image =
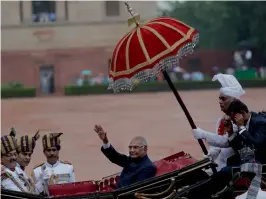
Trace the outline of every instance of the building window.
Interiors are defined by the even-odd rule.
[[[23,2],[21,1],[19,1],[19,8],[20,14],[19,12],[20,16],[20,22],[23,22],[24,15],[23,14]]]
[[[120,6],[119,1],[106,1],[105,4],[106,16],[119,16],[120,14]]]
[[[52,22],[56,21],[56,1],[32,1],[32,21],[35,22]]]

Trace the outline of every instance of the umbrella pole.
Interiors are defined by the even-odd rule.
[[[168,84],[175,96],[180,105],[184,112],[189,122],[191,127],[193,128],[191,129],[195,129],[197,128],[193,120],[184,103],[175,87],[168,74],[166,71],[163,71],[163,74]],[[198,139],[198,143],[199,143],[201,148],[205,155],[209,154],[208,153],[208,152],[202,140],[200,139]]]
[[[197,128],[192,118],[179,94],[170,78],[167,72],[165,71],[163,71],[163,74],[168,84],[175,96],[180,105],[184,112],[193,130]],[[201,148],[205,155],[209,154],[208,153],[207,149],[202,140],[203,139],[198,139],[198,142]],[[214,173],[218,172],[217,171],[215,166],[212,166],[211,168],[213,172]]]

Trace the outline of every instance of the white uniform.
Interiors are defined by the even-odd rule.
[[[218,166],[217,169],[217,171],[220,171],[223,167],[227,166],[227,159],[236,153],[234,151],[231,147],[227,148],[222,148],[214,146],[211,145],[209,148],[209,153],[213,159]],[[221,122],[223,118],[219,118],[216,125],[216,134],[218,134],[218,130]],[[227,132],[224,136],[224,137],[228,137],[228,136]],[[211,144],[210,142],[209,144]]]
[[[20,164],[17,163],[17,166],[15,167],[17,167],[25,172],[23,168],[22,168]]]
[[[34,168],[32,175],[33,178],[35,182],[36,183],[43,181],[42,176],[43,172],[47,170],[51,175],[49,181],[50,181],[49,185],[54,184],[61,184],[75,182],[75,178],[73,165],[72,164],[65,161],[58,161],[53,165],[52,165],[47,162],[41,164]],[[39,190],[43,189],[36,184],[38,191]]]
[[[34,183],[27,175],[24,171],[17,166],[16,167],[14,171],[12,171],[4,166],[2,164],[1,166],[1,187],[5,189],[14,191],[31,193],[35,194],[39,193],[38,192],[35,187]]]

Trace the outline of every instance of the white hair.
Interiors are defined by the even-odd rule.
[[[147,141],[144,137],[140,136],[138,136],[132,139],[133,140],[138,140],[143,144],[141,145],[148,146]]]

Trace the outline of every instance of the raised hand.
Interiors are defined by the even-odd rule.
[[[98,135],[101,140],[106,144],[108,143],[107,133],[106,133],[100,125],[95,125],[94,130]]]
[[[244,126],[244,119],[242,115],[240,114],[236,114],[234,120],[235,118],[236,125],[240,127],[240,126]]]

